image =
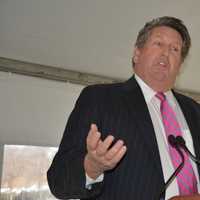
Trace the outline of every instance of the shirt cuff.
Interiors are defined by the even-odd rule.
[[[86,189],[90,190],[91,188],[92,190],[92,185],[99,182],[102,182],[104,178],[104,174],[102,174],[95,179],[90,178],[87,174],[86,172],[85,176],[86,174],[86,186],[85,184]]]

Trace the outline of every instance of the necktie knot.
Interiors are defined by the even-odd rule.
[[[155,96],[162,102],[166,99],[166,97],[164,93],[162,92],[157,92]]]

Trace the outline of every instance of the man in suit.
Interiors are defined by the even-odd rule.
[[[48,172],[48,180],[51,191],[58,198],[63,199],[78,198],[82,199],[111,200],[151,200],[160,199],[159,194],[166,181],[175,170],[169,150],[165,126],[160,112],[161,102],[156,96],[158,92],[164,95],[176,114],[178,122],[182,131],[182,135],[186,141],[191,151],[198,157],[200,157],[200,105],[191,99],[175,92],[171,90],[173,87],[181,66],[188,53],[190,46],[190,37],[187,29],[180,19],[170,17],[161,17],[148,22],[139,33],[136,42],[132,60],[135,73],[129,80],[123,83],[99,85],[89,86],[82,91],[70,116],[58,151]],[[195,195],[199,189],[199,179],[200,167],[191,162],[191,166],[194,178],[194,190],[190,190],[186,195]],[[181,194],[177,178],[168,187],[162,198],[168,199],[174,196]],[[189,174],[185,174],[183,178],[187,178]]]

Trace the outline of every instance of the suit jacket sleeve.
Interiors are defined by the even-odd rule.
[[[59,149],[47,173],[47,177],[50,189],[54,196],[61,199],[80,198],[92,198],[98,195],[101,191],[103,186],[103,182],[97,183],[94,184],[91,190],[85,189],[86,180],[84,168],[83,164],[86,151],[86,139],[91,123],[96,123],[98,127],[100,125],[98,107],[98,98],[95,97],[97,96],[93,91],[95,90],[90,90],[91,86],[83,90],[81,94],[76,103],[75,107],[72,112],[70,116],[63,135]]]

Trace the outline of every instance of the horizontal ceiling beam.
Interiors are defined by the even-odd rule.
[[[92,74],[79,72],[74,71],[61,68],[43,65],[32,63],[17,60],[1,57],[0,58],[0,71],[9,72],[25,75],[43,78],[53,80],[67,82],[84,85],[87,85],[99,83],[112,83],[122,81],[117,79],[116,79]]]
[[[74,83],[75,84],[86,85],[102,83],[113,83],[121,81],[123,80],[112,78],[86,73],[78,72],[61,68],[43,65],[32,63],[17,60],[1,57],[0,58],[0,71],[15,73],[30,76],[59,81],[66,82]],[[191,97],[197,101],[200,102],[200,93],[192,92],[191,91],[177,90],[181,93]]]

